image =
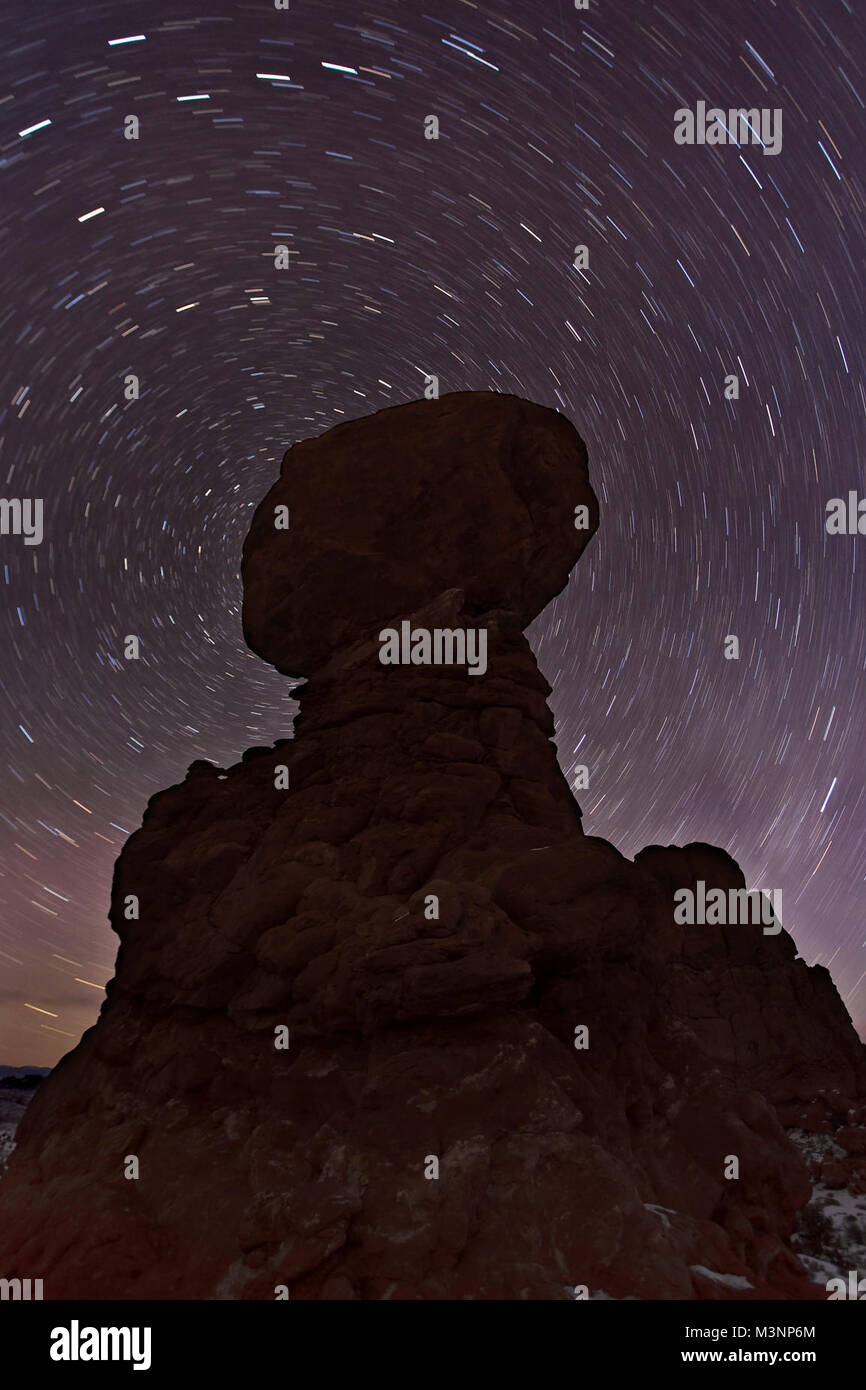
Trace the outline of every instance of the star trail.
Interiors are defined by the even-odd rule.
[[[10,0],[0,71],[0,249],[3,271],[2,497],[43,500],[42,542],[0,534],[4,713],[0,754],[0,1061],[52,1065],[95,1019],[116,947],[106,919],[113,862],[151,797],[200,757],[225,765],[289,732],[296,707],[289,683],[245,648],[240,624],[240,550],[251,516],[292,441],[420,395],[434,374],[441,390],[509,391],[561,410],[585,437],[602,524],[566,588],[528,632],[552,692],[564,773],[587,766],[583,827],[631,855],[647,844],[706,840],[730,851],[753,887],[783,892],[783,921],[807,962],[827,965],[860,1032],[866,1023],[863,677],[866,637],[858,536],[827,533],[826,504],[863,484],[864,41],[853,4],[619,0],[421,4],[213,3],[203,15],[181,5],[96,3],[79,10]],[[730,130],[724,143],[676,143],[675,112],[707,107],[781,110],[784,136],[777,154]],[[127,636],[139,637],[140,659],[124,659]],[[728,636],[739,638],[739,660],[725,659]]]

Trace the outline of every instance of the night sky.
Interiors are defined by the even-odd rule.
[[[346,3],[83,4],[8,0],[0,75],[0,266],[2,496],[45,499],[43,544],[0,535],[3,713],[0,729],[0,1063],[52,1065],[95,1019],[117,944],[106,919],[113,862],[151,797],[202,756],[223,765],[291,731],[291,685],[246,649],[241,633],[239,555],[251,516],[291,442],[422,393],[428,372],[444,392],[487,387],[562,409],[586,439],[602,525],[566,589],[528,633],[551,685],[562,767],[589,766],[583,826],[631,855],[645,844],[707,840],[732,852],[751,886],[783,891],[782,919],[806,960],[828,965],[857,1026],[866,1024],[864,841],[864,569],[856,537],[826,534],[826,502],[865,486],[864,471],[864,36],[853,3],[756,0],[593,0],[582,13],[570,1]],[[675,144],[675,111],[708,106],[782,109],[783,147]],[[123,660],[125,635],[140,636],[141,660]],[[290,269],[274,269],[274,245],[290,247]],[[724,660],[726,635],[739,636],[740,661]],[[140,377],[140,400],[124,399],[127,374]],[[727,374],[739,375],[740,399],[724,399]],[[139,140],[123,138],[126,116],[139,117]],[[574,269],[574,246],[588,246],[588,268]],[[439,140],[424,138],[426,116],[438,116]]]

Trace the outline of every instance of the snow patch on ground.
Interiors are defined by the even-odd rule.
[[[866,1193],[856,1194],[846,1188],[832,1189],[819,1182],[814,1184],[810,1201],[801,1211],[798,1226],[792,1240],[793,1247],[813,1282],[825,1288],[829,1279],[841,1277],[846,1280],[851,1270],[866,1274]],[[787,1134],[806,1161],[840,1158],[844,1153],[830,1135],[811,1134],[793,1128]]]
[[[2,1176],[15,1145],[15,1133],[17,1126],[7,1124],[0,1126],[0,1176]]]
[[[658,1216],[666,1227],[671,1227],[670,1217],[679,1214],[675,1211],[656,1204],[643,1203],[645,1209]]]
[[[5,1087],[0,1087],[0,1177],[2,1177],[15,1146],[15,1139],[17,1128],[36,1091],[36,1087]],[[0,1078],[19,1075],[20,1070],[0,1066]]]
[[[845,1157],[845,1150],[834,1141],[831,1135],[827,1134],[812,1133],[796,1128],[792,1128],[787,1131],[788,1138],[793,1142],[805,1162],[814,1161],[823,1161],[831,1159],[839,1159]]]
[[[753,1289],[755,1287],[745,1277],[712,1271],[701,1265],[690,1265],[690,1271],[703,1275],[713,1281],[734,1289],[743,1290]]]

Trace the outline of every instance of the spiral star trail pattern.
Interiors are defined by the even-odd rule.
[[[95,1018],[116,946],[106,920],[113,862],[149,798],[202,756],[226,766],[247,746],[287,735],[295,709],[290,685],[244,647],[238,558],[248,522],[292,441],[422,394],[429,373],[444,391],[485,388],[519,394],[564,411],[586,438],[602,527],[562,594],[529,630],[552,694],[562,768],[588,767],[583,826],[631,855],[645,844],[707,840],[731,851],[752,886],[783,891],[783,919],[805,960],[827,964],[860,1031],[866,1021],[864,942],[864,581],[857,537],[826,534],[825,504],[863,483],[864,44],[854,7],[842,0],[814,3],[593,0],[590,6],[441,0],[436,4],[248,3],[57,6],[12,0],[0,68],[0,230],[4,391],[0,400],[4,498],[44,498],[44,542],[0,536],[4,702],[0,836],[0,1057],[9,1064],[52,1064]],[[772,157],[756,145],[677,146],[673,114],[698,103],[783,111],[783,149]],[[140,660],[124,660],[126,635],[140,637]],[[740,660],[724,660],[726,635],[739,636]],[[740,399],[725,399],[727,374],[739,376]],[[275,245],[288,247],[289,269],[275,270]],[[140,399],[125,398],[128,375],[139,377]],[[127,116],[139,118],[139,139],[124,137]],[[588,247],[588,266],[574,269],[576,245]],[[438,118],[439,139],[425,138],[427,116]]]

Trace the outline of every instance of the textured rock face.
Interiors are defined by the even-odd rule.
[[[848,1156],[843,1178],[866,1177],[864,1052],[826,972],[803,964],[787,934],[764,935],[759,927],[676,926],[672,894],[696,883],[741,889],[743,874],[725,853],[704,845],[645,849],[634,863],[581,829],[580,812],[557,766],[547,688],[521,630],[562,586],[598,520],[581,441],[562,416],[507,396],[467,393],[393,409],[293,447],[253,523],[244,553],[245,631],[253,648],[286,673],[307,678],[295,738],[250,752],[228,771],[195,762],[182,783],[155,796],[117,862],[110,917],[122,944],[101,1019],[44,1084],[24,1120],[0,1195],[0,1270],[44,1280],[45,1297],[272,1298],[278,1284],[308,1299],[561,1299],[578,1286],[620,1298],[823,1297],[792,1253],[790,1234],[811,1190],[810,1175],[782,1125],[839,1132]],[[407,620],[416,628],[483,628],[489,645],[484,675],[456,665],[381,665],[378,631]],[[275,506],[289,507],[289,531],[274,528]],[[127,1155],[139,1158],[139,1179],[124,1179]],[[140,900],[139,920],[124,916],[129,896]],[[578,506],[588,508],[589,528],[574,528]],[[289,1049],[274,1047],[278,1028],[289,1028]]]
[[[331,429],[325,446],[320,439],[305,440],[287,451],[279,479],[256,512],[244,549],[244,631],[250,647],[286,674],[310,676],[348,647],[378,631],[393,616],[404,618],[450,590],[459,589],[461,606],[469,619],[496,610],[513,618],[521,631],[561,588],[598,523],[598,505],[589,485],[584,444],[562,416],[513,397],[479,392],[451,394],[436,402],[420,401]],[[274,528],[274,508],[289,508],[289,532]],[[587,528],[575,529],[574,507],[583,504],[589,512]]]

